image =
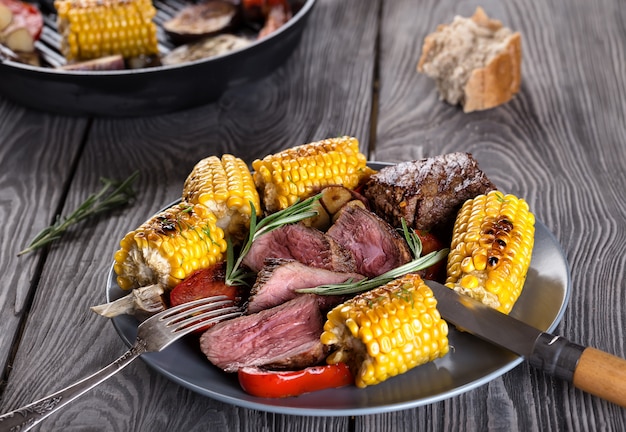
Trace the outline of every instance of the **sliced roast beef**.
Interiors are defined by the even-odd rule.
[[[363,192],[375,212],[383,217],[393,226],[400,227],[402,217],[411,228],[422,230],[430,230],[436,227],[450,227],[462,203],[469,199],[497,188],[479,168],[477,163],[471,154],[457,152],[414,161],[405,162],[383,168],[377,173],[372,175],[364,187]]]
[[[236,372],[240,367],[253,366],[264,366],[272,368],[299,369],[319,363],[326,356],[326,351],[319,339],[323,329],[323,321],[316,298],[311,295],[303,295],[278,306],[250,315],[246,315],[219,323],[204,333],[200,339],[200,347],[211,363],[228,372]]]
[[[350,280],[358,281],[365,277],[356,273],[346,273],[311,267],[291,259],[270,258],[258,274],[256,281],[251,290],[246,313],[255,313],[278,305],[294,298],[299,295],[296,290],[304,288],[310,288],[322,285],[340,283]],[[330,295],[331,296],[316,296],[321,310],[326,310],[342,302],[346,297]]]
[[[327,235],[352,252],[356,262],[356,272],[369,277],[377,276],[410,261],[412,257],[411,252],[406,242],[395,229],[382,219],[373,213],[359,206],[345,206],[340,212],[336,220],[327,232]]]
[[[285,225],[259,237],[252,245],[242,263],[255,272],[259,272],[267,258],[281,258],[294,259],[302,263],[313,267],[336,271],[350,272],[355,270],[355,264],[351,254],[319,230],[299,224]]]

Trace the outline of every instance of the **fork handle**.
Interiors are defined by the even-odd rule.
[[[135,345],[123,355],[112,363],[93,374],[61,390],[46,397],[0,416],[0,432],[21,432],[29,430],[44,419],[61,408],[118,372],[146,351],[145,347],[141,345]]]

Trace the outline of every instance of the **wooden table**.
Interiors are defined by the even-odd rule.
[[[127,119],[70,117],[28,110],[0,97],[0,246],[0,347],[2,374],[0,412],[8,411],[76,381],[118,357],[126,348],[111,324],[88,308],[103,301],[107,276],[119,238],[161,207],[179,197],[183,182],[195,162],[208,155],[232,152],[248,161],[286,147],[340,134],[357,136],[370,160],[398,161],[457,151],[471,151],[492,180],[502,188],[527,198],[536,215],[557,236],[571,267],[572,299],[556,332],[576,342],[626,357],[626,284],[626,207],[623,195],[626,188],[626,9],[622,0],[480,2],[487,12],[523,34],[523,85],[514,101],[493,110],[467,114],[438,100],[433,82],[415,71],[424,36],[456,14],[470,16],[479,2],[439,1],[319,0],[297,52],[279,69],[266,79],[230,91],[213,104],[168,115]],[[483,386],[447,400],[412,409],[357,417],[318,417],[281,415],[240,408],[201,396],[174,383],[139,361],[45,421],[37,430],[92,431],[266,431],[270,430],[419,431],[626,431],[626,411],[534,370],[525,363]],[[123,178],[139,168],[141,175],[136,185],[139,195],[132,207],[106,214],[74,227],[50,249],[19,257],[15,254],[59,214],[67,214],[100,186],[99,177]]]

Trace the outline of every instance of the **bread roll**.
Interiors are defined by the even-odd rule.
[[[521,37],[519,32],[514,32],[503,26],[501,22],[488,17],[482,8],[478,7],[471,18],[456,16],[451,24],[438,26],[437,30],[426,37],[423,45],[422,54],[416,69],[435,80],[441,99],[453,105],[462,104],[464,112],[489,109],[509,101],[519,90],[521,82]]]

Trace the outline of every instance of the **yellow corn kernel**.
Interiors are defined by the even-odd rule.
[[[117,283],[124,290],[132,289],[153,284],[160,284],[166,288],[172,288],[191,273],[199,269],[206,268],[222,260],[226,251],[226,243],[223,230],[216,225],[217,217],[203,206],[180,203],[161,212],[151,218],[135,230],[127,234],[120,242],[120,249],[114,255],[114,270],[117,276]]]
[[[345,136],[337,138],[332,138],[291,148],[279,153],[255,160],[252,164],[254,171],[254,180],[259,191],[266,211],[271,212],[279,211],[294,203],[315,193],[316,189],[333,184],[339,184],[351,189],[355,188],[364,177],[371,174],[372,170],[367,167],[365,156],[360,152],[358,139]]]
[[[320,339],[322,343],[337,348],[327,359],[327,363],[346,362],[355,376],[355,384],[360,387],[377,384],[391,377],[405,372],[415,367],[443,356],[449,351],[448,340],[448,327],[436,308],[437,303],[430,289],[417,274],[409,274],[383,286],[358,295],[333,309],[327,315],[327,319]]]
[[[55,0],[54,4],[57,11],[57,25],[60,33],[63,37],[61,44],[61,51],[69,61],[93,59],[110,55],[119,54],[126,58],[136,57],[142,55],[158,55],[157,29],[153,19],[156,14],[156,10],[150,0]]]
[[[505,313],[509,313],[521,293],[530,263],[534,239],[534,216],[529,210],[528,204],[524,200],[510,194],[505,195],[498,191],[492,191],[465,202],[458,214],[454,226],[450,253],[448,257],[446,286],[479,300]]]
[[[182,198],[184,202],[192,204],[200,204],[208,208],[218,218],[217,225],[225,231],[236,243],[242,240],[249,228],[252,206],[254,206],[257,215],[261,216],[260,200],[251,173],[243,160],[229,154],[225,154],[220,158],[216,156],[211,156],[201,160],[195,166],[185,181]]]

